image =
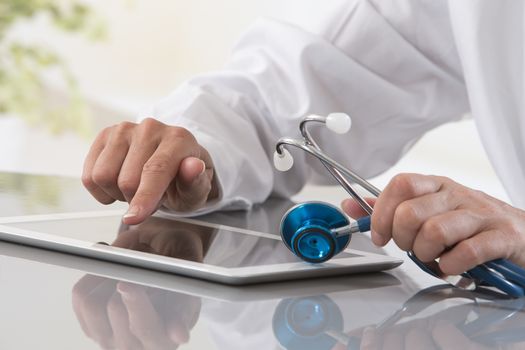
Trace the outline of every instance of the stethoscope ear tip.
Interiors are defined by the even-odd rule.
[[[343,134],[347,133],[351,129],[352,123],[351,118],[347,114],[343,113],[330,113],[326,118],[326,125],[328,129],[334,132],[339,134]]]
[[[290,170],[293,166],[294,160],[292,156],[289,151],[284,148],[282,148],[282,154],[278,154],[280,153],[276,151],[274,152],[273,161],[274,165],[277,170],[284,172]]]

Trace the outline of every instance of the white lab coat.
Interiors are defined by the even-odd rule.
[[[472,113],[489,157],[515,206],[525,208],[525,113],[524,86],[525,2],[517,0],[482,1],[468,0],[332,1],[323,14],[313,13],[309,22],[292,24],[266,19],[258,21],[240,39],[227,66],[221,71],[194,77],[158,104],[147,114],[169,124],[186,127],[212,155],[221,190],[220,200],[203,210],[208,211],[220,208],[248,208],[251,204],[264,201],[269,195],[291,196],[310,179],[330,181],[329,176],[316,159],[294,150],[295,165],[290,172],[280,173],[273,168],[272,159],[275,143],[281,136],[298,136],[300,119],[309,114],[327,115],[332,112],[347,112],[353,119],[352,129],[347,135],[336,136],[325,130],[319,130],[320,145],[333,157],[365,177],[372,177],[388,169],[426,132],[444,123],[457,120],[468,111]]]

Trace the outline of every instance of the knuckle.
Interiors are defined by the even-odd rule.
[[[194,137],[192,133],[188,130],[186,128],[180,127],[170,127],[168,134],[169,137],[175,139],[180,139],[188,141],[194,141]]]
[[[447,199],[453,199],[461,201],[465,200],[468,195],[468,194],[462,186],[451,186],[446,193],[447,193]]]
[[[90,174],[86,173],[84,173],[81,178],[81,181],[83,185],[86,189],[91,190],[95,188],[96,186],[96,185]]]
[[[107,138],[111,133],[114,127],[115,126],[110,126],[103,128],[99,133],[97,139],[102,139],[102,140]]]
[[[164,124],[154,118],[148,117],[141,121],[140,125],[143,130],[151,131],[152,130],[156,130],[159,126],[164,125]]]
[[[486,201],[485,194],[481,191],[467,188],[462,186],[457,186],[460,188],[459,193],[463,195],[463,199],[464,198],[471,202],[478,203],[480,202],[483,203],[483,206],[490,206],[490,202],[484,202]]]
[[[417,182],[414,174],[405,173],[401,173],[393,177],[391,181],[389,186],[397,193],[408,194],[412,196],[416,194],[416,186]]]
[[[451,188],[450,193],[454,197],[469,201],[470,202],[476,201],[485,200],[485,194],[481,191],[473,189],[457,184]]]
[[[524,228],[523,226],[513,221],[511,221],[503,225],[503,231],[511,242],[514,241],[519,240],[517,241],[523,240]]]
[[[134,193],[137,189],[139,185],[139,180],[130,178],[128,177],[119,177],[117,182],[118,186],[121,191],[122,192],[126,194],[130,194]]]
[[[170,158],[166,156],[160,156],[160,155],[152,159],[148,160],[144,165],[143,169],[143,173],[148,174],[163,174],[172,171],[173,166]]]
[[[127,121],[123,121],[121,122],[115,126],[115,131],[120,132],[126,132],[133,129],[136,125],[135,123]]]
[[[472,265],[477,265],[482,263],[482,256],[479,248],[476,244],[469,240],[465,240],[458,244],[457,248],[459,252],[465,261]]]
[[[415,226],[420,223],[421,219],[421,214],[417,207],[408,201],[405,201],[398,206],[395,211],[395,215],[396,219],[400,222],[407,223],[411,226]]]
[[[444,176],[437,176],[435,175],[430,177],[434,178],[438,183],[440,183],[442,187],[446,188],[449,187],[453,187],[457,185],[458,185],[455,181],[448,177]]]
[[[447,228],[446,223],[438,219],[431,218],[425,222],[422,226],[420,232],[422,238],[426,241],[438,244],[445,245],[446,247],[447,239]]]
[[[92,175],[92,179],[95,184],[101,187],[108,187],[114,185],[116,181],[114,175],[107,171],[101,170],[94,170]]]

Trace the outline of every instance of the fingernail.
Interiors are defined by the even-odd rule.
[[[123,299],[125,299],[129,300],[133,298],[133,294],[134,293],[130,292],[129,288],[124,287],[120,284],[117,285],[117,290]]]
[[[206,166],[205,162],[201,160],[202,165],[202,169],[199,175],[202,175],[206,170]]]
[[[118,283],[117,286],[117,291],[121,294],[127,294],[126,287],[123,287],[121,283]]]
[[[136,206],[130,206],[128,209],[128,210],[123,216],[124,219],[129,218],[136,217],[139,213],[139,208]]]

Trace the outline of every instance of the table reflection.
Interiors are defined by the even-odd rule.
[[[200,298],[188,295],[87,274],[74,285],[72,296],[73,308],[78,321],[85,335],[92,339],[105,349],[173,349],[189,340],[190,331],[197,321],[201,306]],[[113,246],[184,259],[198,262],[202,262],[215,232],[213,228],[191,225],[180,221],[174,226],[172,221],[161,218],[151,217],[141,225],[131,226],[122,225],[117,237],[111,244]]]
[[[273,310],[283,295],[306,295],[334,290],[360,300],[372,290],[382,290],[386,287],[401,288],[398,279],[385,273],[358,276],[333,278],[334,283],[321,279],[308,284],[304,281],[273,284],[271,296],[251,302],[213,300],[192,295],[90,274],[84,276],[75,284],[72,294],[73,310],[84,334],[103,348],[130,349],[172,349],[189,341],[191,331],[204,310],[204,319],[209,328],[209,334],[219,349],[246,349],[246,344],[250,342],[252,349],[265,349],[278,346],[271,329]],[[296,258],[286,250],[278,240],[270,240],[271,247],[262,247],[255,236],[248,238],[255,241],[251,250],[232,251],[232,241],[223,242],[220,231],[210,227],[194,225],[161,217],[151,217],[142,224],[134,226],[121,225],[114,241],[107,243],[113,246],[200,262],[221,257],[221,262],[230,261],[235,254],[235,260],[250,261],[255,259],[259,262]],[[261,229],[261,225],[271,223],[265,210],[259,208],[250,213],[233,213],[238,222]],[[256,285],[243,288],[229,287],[237,297],[244,292],[253,296],[254,288],[265,289],[270,288]],[[224,242],[229,247],[226,259],[222,253]],[[212,283],[208,288],[217,288]],[[275,254],[284,254],[276,258]],[[218,220],[218,213],[213,217]]]
[[[343,319],[362,316],[358,314],[347,314],[341,310],[349,310],[348,302],[341,306],[327,295],[282,300],[276,308],[273,318],[273,328],[275,336],[283,348],[290,350],[295,349],[309,350],[332,349],[497,349],[523,349],[525,345],[525,299],[508,299],[504,296],[488,291],[480,291],[476,293],[460,290],[447,285],[439,285],[422,290],[409,299],[390,316],[378,323],[365,325],[348,331],[343,331],[344,323]],[[369,299],[368,303],[374,303],[375,299]]]
[[[200,298],[189,295],[91,275],[86,275],[75,284],[72,297],[73,308],[78,321],[85,335],[92,339],[104,349],[175,349],[178,345],[188,342],[190,335],[190,331],[196,323],[200,312],[201,304]]]

